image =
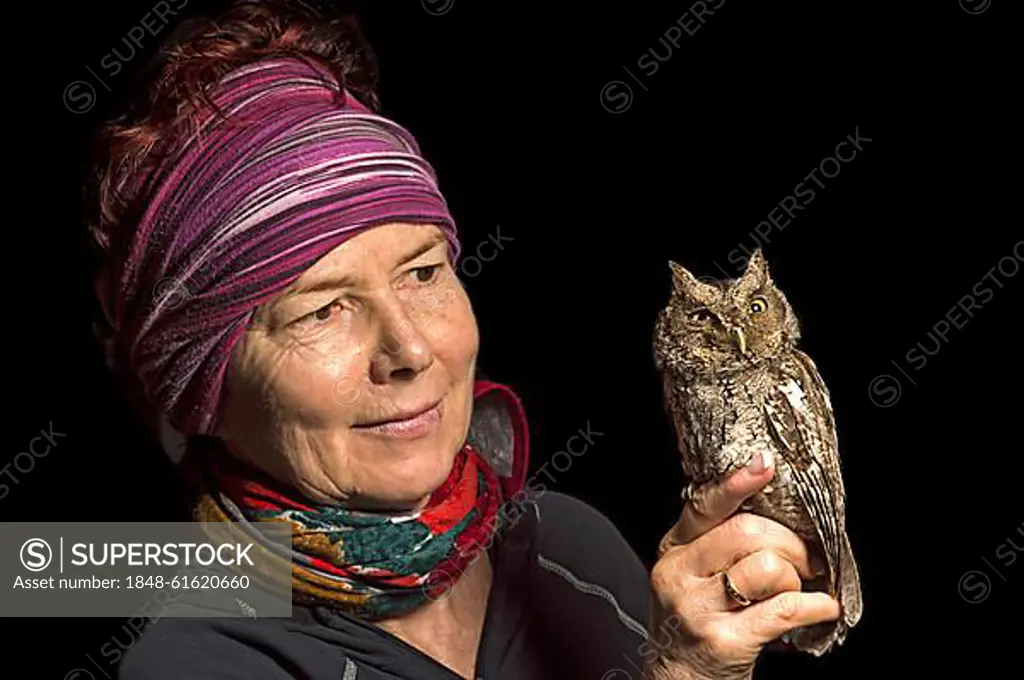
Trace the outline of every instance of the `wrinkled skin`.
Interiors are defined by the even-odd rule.
[[[372,228],[343,243],[311,266],[291,288],[260,308],[235,350],[230,365],[219,435],[233,453],[295,487],[314,500],[382,511],[420,508],[446,478],[468,431],[478,342],[477,324],[468,299],[449,261],[441,230],[433,225],[390,224]],[[418,438],[387,437],[360,425],[439,401],[440,419],[431,431]],[[294,291],[344,276],[351,279],[350,284],[302,294]]]
[[[823,572],[825,566],[812,562],[807,546],[795,533],[778,523],[761,516],[737,512],[743,501],[772,481],[774,467],[765,468],[759,455],[750,465],[724,479],[712,481],[696,489],[678,521],[662,541],[659,560],[652,571],[651,583],[655,601],[651,630],[657,632],[645,672],[653,680],[750,679],[758,656],[765,645],[798,627],[837,619],[840,615],[840,603],[823,592],[800,592],[801,582]],[[727,596],[721,572],[726,570],[735,588],[753,602],[745,608]]]

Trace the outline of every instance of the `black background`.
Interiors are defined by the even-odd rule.
[[[649,565],[658,540],[676,517],[683,479],[650,354],[651,324],[668,293],[670,257],[702,275],[738,274],[728,255],[741,244],[751,249],[753,228],[855,129],[871,141],[825,185],[784,230],[772,229],[764,246],[774,275],[803,321],[803,348],[815,359],[833,394],[847,489],[849,531],[862,571],[866,613],[844,647],[824,658],[771,654],[761,660],[757,677],[860,677],[871,671],[929,675],[970,669],[979,676],[1020,667],[1020,650],[1006,644],[1019,630],[1024,557],[1007,566],[995,553],[1020,527],[1021,310],[1024,274],[983,279],[1024,238],[1014,200],[1019,186],[1019,73],[1011,69],[1008,2],[977,2],[937,0],[914,10],[895,3],[727,1],[693,36],[682,34],[672,56],[648,77],[636,62],[670,28],[691,3],[632,2],[615,5],[404,1],[360,3],[381,66],[383,111],[411,129],[439,173],[469,255],[492,233],[513,239],[495,259],[465,278],[482,331],[480,366],[493,378],[513,386],[525,401],[533,433],[531,469],[538,470],[581,427],[600,431],[596,444],[547,486],[585,499],[608,515]],[[10,487],[0,506],[4,521],[148,520],[165,518],[174,490],[169,465],[114,393],[88,331],[93,305],[79,247],[82,228],[77,206],[86,136],[129,84],[129,70],[98,84],[99,63],[154,3],[123,5],[22,3],[8,10],[7,172],[5,339],[11,372],[1,467],[50,423],[67,437]],[[121,619],[5,619],[4,677],[62,678],[76,666],[115,674],[98,651],[114,635],[128,642]],[[942,317],[980,282],[995,293],[918,371],[905,357]],[[95,85],[95,107],[76,114],[61,97],[75,79]],[[868,386],[883,373],[900,382],[899,400],[883,408],[873,402]],[[603,87],[617,79],[632,89],[627,109],[611,113],[624,99],[602,99]],[[960,582],[972,569],[988,575],[989,591],[975,589],[981,581]],[[198,12],[209,6],[192,0],[185,11]]]

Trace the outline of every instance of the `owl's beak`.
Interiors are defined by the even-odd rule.
[[[738,327],[734,327],[732,330],[732,335],[742,355],[747,356],[747,347],[744,333],[742,329]]]

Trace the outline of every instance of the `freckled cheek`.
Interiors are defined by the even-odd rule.
[[[353,407],[358,401],[365,382],[362,378],[366,371],[353,344],[347,343],[343,346],[331,347],[324,351],[302,355],[292,354],[283,359],[280,374],[275,382],[281,401],[291,406],[293,411],[299,411],[315,420],[336,418],[340,409]]]
[[[479,346],[479,337],[475,318],[467,298],[457,295],[435,318],[433,323],[423,330],[436,358],[443,362],[454,380],[464,376],[469,373],[477,354]]]
[[[445,422],[444,437],[453,447],[457,447],[466,437],[470,417],[475,374],[474,369],[479,346],[479,336],[475,318],[467,298],[463,297],[452,302],[425,334],[432,348],[435,360],[443,367],[447,375],[449,392]]]

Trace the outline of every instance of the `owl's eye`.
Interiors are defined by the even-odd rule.
[[[751,301],[750,308],[750,312],[753,314],[758,314],[762,313],[767,310],[767,300],[763,297],[758,297]]]
[[[691,313],[690,318],[692,321],[704,323],[713,319],[714,315],[706,308],[701,308]]]

